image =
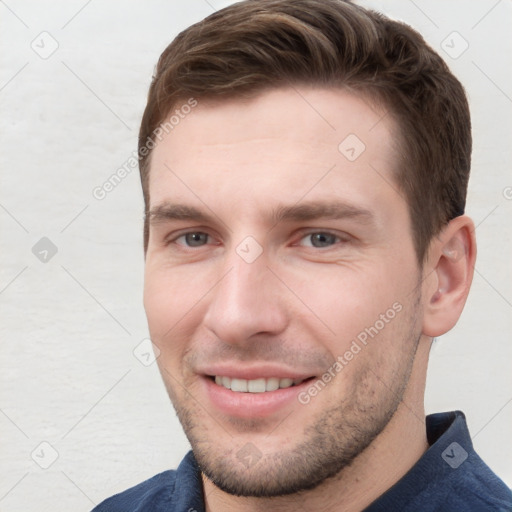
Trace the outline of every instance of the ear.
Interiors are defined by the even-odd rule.
[[[476,249],[475,228],[472,220],[465,214],[450,221],[437,237],[433,238],[429,250],[427,261],[424,266],[423,294],[424,300],[423,334],[430,337],[437,337],[449,331],[457,322],[461,314],[469,292],[473,276],[476,257]]]

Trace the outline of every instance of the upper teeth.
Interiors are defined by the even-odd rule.
[[[219,385],[236,392],[242,392],[261,393],[267,391],[274,391],[280,388],[287,388],[302,381],[302,379],[298,379],[294,380],[289,378],[261,378],[249,380],[236,378],[232,378],[225,376],[215,376],[215,382]]]

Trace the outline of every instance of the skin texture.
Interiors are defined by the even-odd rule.
[[[345,91],[314,88],[268,90],[252,100],[203,101],[153,149],[150,174],[150,234],[146,260],[144,301],[152,340],[161,352],[157,362],[167,389],[202,470],[207,510],[285,510],[291,509],[362,510],[409,470],[427,448],[422,400],[431,338],[451,329],[460,315],[471,281],[475,249],[472,221],[464,216],[451,221],[433,242],[424,266],[419,266],[414,249],[407,205],[393,177],[397,130],[387,112]],[[331,380],[304,403],[294,398],[270,413],[253,414],[245,393],[237,413],[228,413],[213,402],[206,388],[214,386],[204,374],[214,367],[227,375],[234,368],[257,374],[259,368],[311,377],[314,384],[331,367]],[[333,218],[303,209],[310,205],[343,205],[343,216]],[[207,218],[170,215],[171,207],[179,204],[201,210]],[[352,133],[365,145],[357,159],[342,142]],[[272,214],[285,207],[302,207],[302,218],[284,218]],[[378,330],[363,346],[356,337],[373,325]],[[344,355],[356,341],[360,349],[349,361]],[[241,256],[254,254],[262,253],[250,264]],[[332,366],[343,357],[342,370]]]

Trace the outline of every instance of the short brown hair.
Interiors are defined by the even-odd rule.
[[[343,0],[245,0],[218,11],[180,33],[161,55],[152,81],[139,135],[140,168],[146,211],[149,207],[149,166],[151,153],[147,148],[148,139],[179,102],[191,97],[201,99],[228,99],[258,94],[266,89],[290,85],[305,85],[343,88],[376,100],[396,119],[400,133],[400,157],[395,176],[396,183],[406,199],[410,212],[415,249],[419,263],[423,262],[431,240],[448,221],[464,213],[471,158],[471,132],[469,108],[463,87],[439,55],[430,48],[419,34],[409,26]],[[146,250],[149,235],[146,217],[144,244]]]

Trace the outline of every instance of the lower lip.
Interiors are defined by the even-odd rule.
[[[297,385],[273,391],[259,393],[243,392],[235,392],[216,384],[210,377],[203,377],[206,393],[210,401],[214,406],[225,414],[236,417],[243,418],[252,418],[265,417],[277,412],[294,403],[298,403],[298,394],[306,389],[310,384],[311,378]]]

